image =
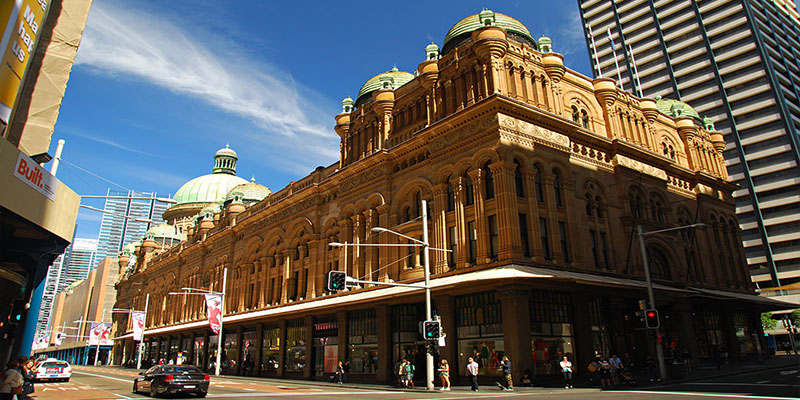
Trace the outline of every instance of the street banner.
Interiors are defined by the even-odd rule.
[[[220,326],[222,317],[221,306],[222,299],[221,295],[217,294],[205,294],[205,296],[207,307],[207,311],[208,319],[210,327],[214,334],[219,334],[220,330]]]
[[[0,82],[0,120],[7,123],[16,99],[17,93],[39,36],[40,26],[43,21],[50,1],[46,0],[6,0],[0,7],[0,49],[1,53]]]
[[[99,345],[100,328],[101,323],[99,323],[93,322],[95,323],[91,323],[91,327],[88,342],[88,346]]]
[[[135,311],[132,313],[133,333],[133,340],[141,342],[143,339],[143,335],[145,319],[145,312],[141,311]]]
[[[56,332],[54,336],[54,341],[53,341],[55,346],[60,346],[62,343],[62,333],[60,332]]]
[[[110,323],[103,323],[98,327],[100,328],[99,337],[99,345],[106,346],[114,345],[111,338],[112,324]]]

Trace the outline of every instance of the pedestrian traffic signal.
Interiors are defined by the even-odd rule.
[[[645,317],[646,327],[649,329],[656,329],[660,327],[660,322],[657,309],[646,309],[645,312]]]
[[[325,288],[327,291],[334,292],[345,290],[346,286],[347,274],[343,271],[329,271],[326,277]]]
[[[438,340],[441,335],[441,325],[439,321],[424,321],[423,328],[424,340]]]

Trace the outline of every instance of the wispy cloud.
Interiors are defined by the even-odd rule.
[[[105,137],[107,135],[99,134],[91,134],[86,132],[81,129],[65,126],[59,126],[59,132],[68,133],[75,136],[92,141],[103,144],[140,155],[157,156],[157,155],[132,148],[119,143]]]
[[[559,36],[563,43],[556,43],[558,52],[567,55],[580,51],[585,51],[586,47],[584,36],[584,32],[581,23],[580,15],[574,4],[561,12],[565,22],[558,31]]]
[[[290,74],[281,71],[249,54],[221,46],[215,46],[213,51],[204,44],[217,42],[224,43],[224,38],[213,37],[210,32],[197,32],[198,27],[186,28],[163,17],[124,7],[121,3],[97,2],[93,7],[76,62],[97,72],[138,79],[206,103],[223,111],[249,120],[267,134],[264,140],[279,141],[294,152],[277,154],[283,157],[292,158],[302,151],[306,160],[327,159],[336,154],[337,144],[336,136],[330,127],[330,112],[321,112],[320,96],[298,85]],[[321,146],[307,146],[308,141],[317,142]]]

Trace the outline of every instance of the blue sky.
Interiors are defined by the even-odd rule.
[[[126,188],[172,195],[187,180],[210,172],[214,152],[228,143],[239,153],[238,175],[265,185],[276,191],[310,173],[317,165],[329,165],[338,160],[338,138],[333,129],[333,116],[341,111],[340,101],[347,96],[355,97],[362,84],[371,77],[394,67],[411,73],[424,58],[424,47],[433,41],[441,46],[446,32],[462,18],[479,12],[484,7],[515,17],[528,27],[535,39],[544,34],[554,39],[554,50],[565,55],[567,67],[590,75],[590,65],[580,25],[577,1],[448,1],[419,3],[362,1],[332,2],[323,1],[281,2],[251,0],[221,1],[174,0],[166,1],[138,1],[95,0],[70,78],[49,152],[53,155],[57,139],[67,140],[58,177],[80,195],[104,194],[109,187],[120,188],[70,165],[75,165]],[[80,209],[77,237],[97,238],[101,213]],[[102,201],[83,200],[84,204],[102,207]]]

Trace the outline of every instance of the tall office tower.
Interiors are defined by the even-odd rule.
[[[46,332],[54,298],[56,294],[62,291],[68,286],[77,281],[87,278],[90,272],[96,265],[99,260],[96,255],[98,241],[95,239],[75,238],[62,255],[58,256],[49,268],[36,328],[37,336]]]
[[[155,199],[159,196],[155,193],[128,191],[118,191],[109,189],[105,203],[98,241],[98,260],[108,257],[117,257],[123,246],[142,238],[150,227],[164,223],[162,215],[170,204],[160,202]],[[153,223],[142,222],[133,218],[139,218],[153,221]]]
[[[734,192],[743,241],[752,278],[762,289],[779,287],[800,281],[800,110],[800,16],[792,0],[720,0],[712,1],[678,0],[578,0],[595,76],[617,79],[626,90],[648,97],[663,96],[658,107],[665,113],[709,118],[703,125],[713,124],[726,139],[725,158],[731,180],[740,185],[740,190]],[[783,300],[800,301],[799,294]],[[764,290],[765,295],[787,292]]]

